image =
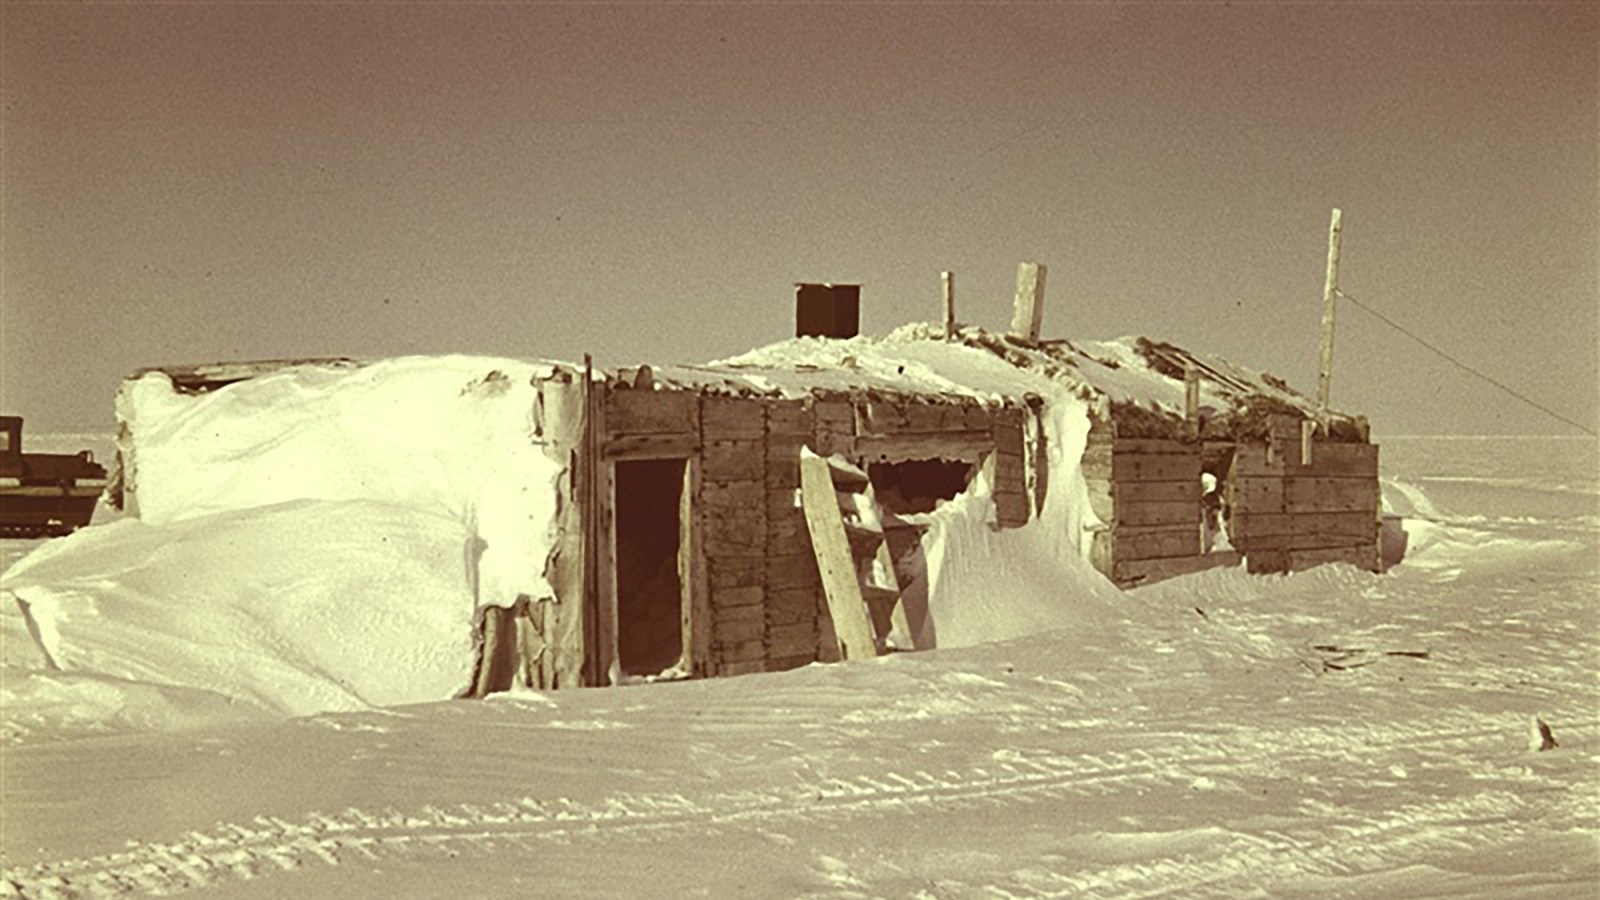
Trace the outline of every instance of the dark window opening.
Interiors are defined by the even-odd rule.
[[[900,515],[931,513],[940,502],[953,499],[968,488],[976,467],[968,462],[941,460],[919,460],[915,461],[871,464],[867,469],[879,504],[889,512]]]
[[[683,655],[683,594],[679,571],[681,540],[681,508],[686,460],[677,459],[617,462],[615,486],[617,637],[619,664],[624,675],[655,675],[677,664]]]

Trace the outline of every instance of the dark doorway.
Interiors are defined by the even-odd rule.
[[[618,461],[615,471],[615,508],[618,657],[623,675],[656,675],[678,663],[683,655],[683,597],[680,564],[683,489],[686,461],[681,459]]]
[[[972,464],[960,461],[942,460],[920,460],[903,462],[870,464],[868,471],[878,502],[891,513],[903,515],[933,512],[939,503],[953,499],[968,488],[975,468]]]

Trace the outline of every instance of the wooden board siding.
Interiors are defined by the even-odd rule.
[[[815,415],[810,405],[802,401],[778,401],[767,404],[762,502],[767,516],[766,539],[769,553],[790,554],[790,570],[768,578],[764,615],[766,624],[765,651],[769,671],[787,669],[814,662],[819,656],[818,623],[822,601],[820,582],[810,583],[816,569],[803,509],[796,500],[800,483],[799,462],[801,445],[814,442]],[[836,425],[840,417],[824,420]],[[764,567],[764,576],[773,571]]]
[[[606,427],[609,436],[672,433],[693,433],[699,431],[699,396],[691,392],[663,391],[640,389],[612,389],[607,392]]]
[[[1112,576],[1120,585],[1146,581],[1153,572],[1172,570],[1173,566],[1134,565],[1151,561],[1193,558],[1203,556],[1201,494],[1201,447],[1198,443],[1172,440],[1118,438],[1109,442],[1102,439],[1097,446],[1109,449],[1109,468],[1112,498]]]
[[[1303,463],[1298,433],[1290,442],[1288,426],[1274,431],[1275,445],[1270,453],[1264,444],[1241,445],[1235,457],[1230,486],[1230,538],[1236,548],[1245,553],[1250,572],[1290,572],[1329,562],[1350,562],[1375,572],[1379,565],[1381,491],[1378,479],[1379,448],[1375,445],[1320,442],[1313,440],[1309,448],[1310,463]]]

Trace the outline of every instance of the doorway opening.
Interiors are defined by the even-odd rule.
[[[618,663],[624,677],[657,675],[679,664],[684,654],[684,618],[686,610],[682,572],[685,473],[687,461],[683,459],[617,461],[615,471],[615,529]]]

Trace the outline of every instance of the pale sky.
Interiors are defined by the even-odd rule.
[[[955,270],[959,318],[999,330],[1007,324],[1017,261],[1049,265],[1045,335],[1094,339],[1144,333],[1272,372],[1314,394],[1329,209],[1344,208],[1343,290],[1531,397],[1594,429],[1600,406],[1600,3],[1024,4],[904,3],[82,4],[0,3],[4,115],[0,239],[0,405],[35,431],[111,430],[118,379],[138,366],[229,359],[459,352],[624,363],[703,361],[790,336],[794,281],[860,281],[866,332],[938,317],[940,269]],[[1370,416],[1378,433],[1577,433],[1453,368],[1350,305],[1340,309],[1333,406]]]

